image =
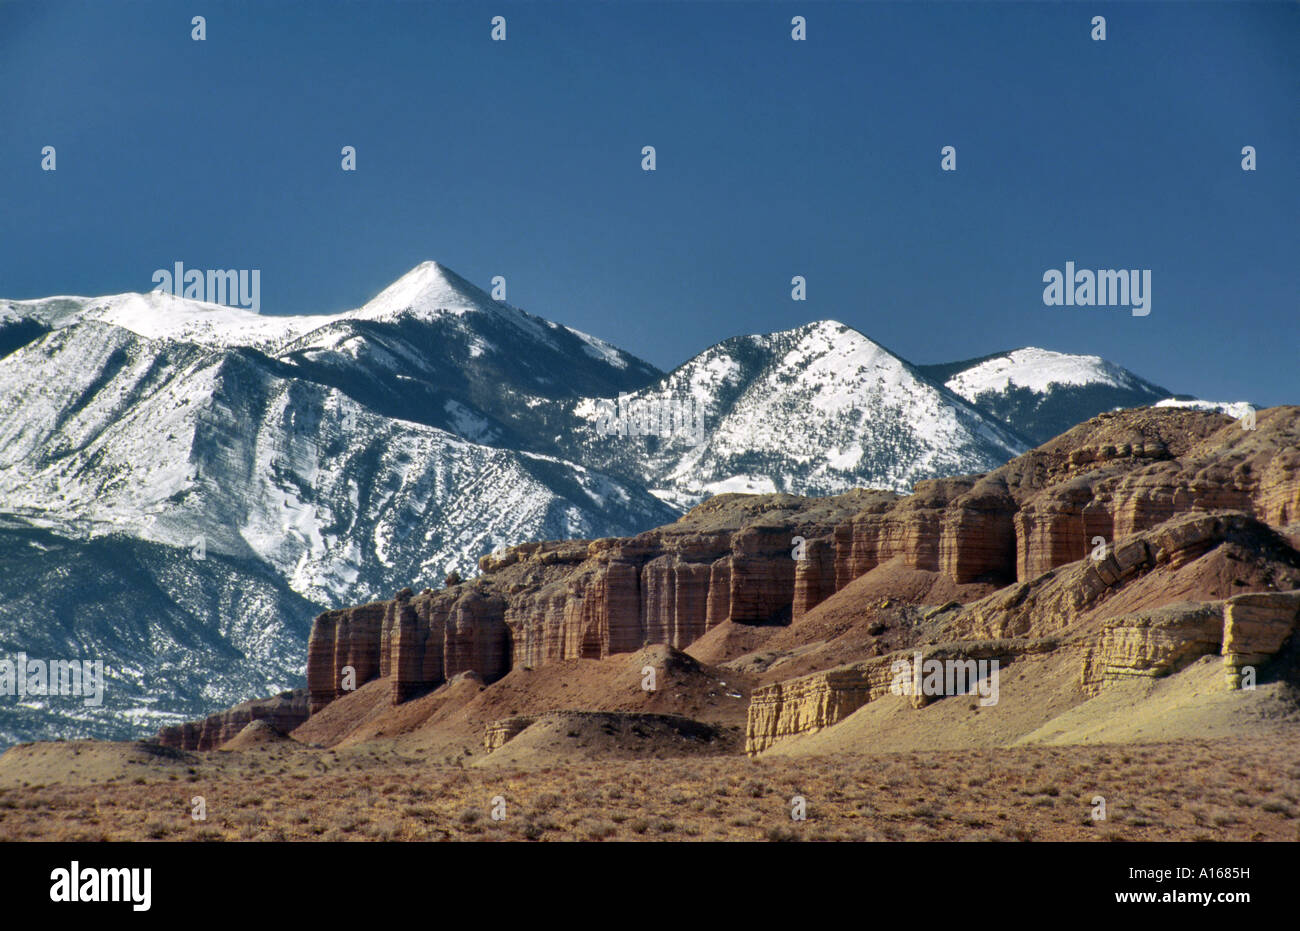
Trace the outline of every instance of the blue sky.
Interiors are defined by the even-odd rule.
[[[359,305],[419,261],[432,257],[482,285],[506,275],[511,304],[604,337],[666,369],[728,336],[837,318],[916,363],[948,361],[1026,345],[1103,355],[1174,391],[1267,404],[1300,402],[1300,233],[1300,3],[526,3],[54,3],[0,4],[0,297],[149,291],[152,272],[179,260],[194,268],[261,268],[263,312],[333,312]],[[1082,267],[1152,269],[1152,314],[1140,319],[1119,308],[1044,306],[1042,274],[1070,260]],[[490,17],[507,16],[508,41],[490,42]],[[958,171],[939,171],[943,145],[957,147]],[[341,146],[356,146],[358,171],[340,171]],[[790,17],[807,17],[808,41],[790,40]],[[207,16],[207,41],[191,41],[191,15]],[[807,277],[808,301],[790,300],[791,276]],[[1107,16],[1107,41],[1091,42],[1089,20]],[[57,147],[57,172],[40,171],[42,146]],[[1241,171],[1241,146],[1256,146],[1258,171]],[[641,146],[657,147],[657,171],[641,171]]]

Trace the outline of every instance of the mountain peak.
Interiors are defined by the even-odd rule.
[[[1062,352],[1029,346],[959,362],[919,367],[924,375],[1001,420],[1034,443],[1040,444],[1100,411],[1149,405],[1171,393],[1146,381],[1121,366],[1094,355]]]
[[[417,265],[387,287],[358,311],[357,316],[370,318],[391,316],[409,311],[421,316],[429,316],[444,312],[460,315],[467,312],[495,310],[497,304],[488,294],[450,269],[433,260],[427,260]]]
[[[1023,388],[1038,392],[1047,391],[1052,385],[1071,386],[1102,385],[1113,388],[1131,390],[1139,388],[1140,380],[1119,366],[1094,355],[1066,353],[1029,346],[986,357],[947,379],[947,386],[963,396],[991,391],[998,392],[1014,388]]]
[[[833,319],[820,319],[787,330],[777,331],[767,335],[773,337],[793,336],[800,338],[823,336],[833,339],[841,336],[846,333],[851,333],[866,338],[863,334],[849,326]]]

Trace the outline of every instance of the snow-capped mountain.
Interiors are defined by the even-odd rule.
[[[995,417],[1037,446],[1102,411],[1147,405],[1171,397],[1171,393],[1098,356],[1065,353],[1030,347],[956,363],[918,367],[923,374]]]
[[[438,372],[410,346],[420,336],[421,305],[383,325],[415,330],[409,343],[385,329],[349,334],[332,352],[358,359],[347,373],[337,357],[327,364],[296,339],[276,357],[228,342],[229,334],[204,334],[202,343],[161,335],[148,317],[110,325],[97,313],[62,327],[10,354],[0,366],[0,410],[14,413],[0,421],[0,508],[80,538],[115,532],[182,547],[201,533],[210,551],[267,562],[304,596],[324,602],[356,600],[457,568],[464,571],[493,546],[525,539],[633,532],[673,514],[647,494],[555,457],[473,442],[492,431],[488,412],[477,408],[476,382],[506,361],[461,364],[462,378],[445,362]],[[545,362],[519,360],[510,386],[501,375],[490,407],[506,407],[523,386],[538,388],[546,377],[528,370],[549,363],[580,384],[617,385],[635,361],[610,349],[608,357],[587,350],[594,344],[566,331],[568,352],[539,324],[529,349]],[[454,311],[428,324],[475,342],[483,331],[503,336],[496,311],[483,327],[464,326]],[[401,419],[383,407],[417,408],[433,394],[443,403]],[[366,318],[364,308],[357,316],[324,325],[331,339]],[[406,398],[395,393],[403,377],[413,384]]]
[[[666,374],[608,343],[497,301],[447,268],[427,261],[360,308],[342,314],[277,317],[158,293],[0,302],[0,562],[10,570],[0,588],[0,654],[103,659],[112,684],[102,709],[71,708],[52,702],[0,707],[0,742],[51,735],[132,736],[260,694],[300,684],[310,617],[323,608],[362,601],[406,587],[436,586],[449,569],[472,575],[481,554],[524,540],[629,535],[671,521],[689,505],[723,490],[830,494],[861,485],[906,490],[919,478],[989,470],[1030,447],[1031,419],[1003,414],[1006,403],[1061,417],[1060,385],[1108,394],[1071,395],[1079,420],[1115,405],[1116,392],[1142,392],[1098,360],[1079,377],[1064,361],[1007,354],[1013,371],[1003,379],[988,359],[935,374],[911,365],[847,326],[829,320],[778,333],[727,339]],[[609,410],[686,413],[687,429],[610,431]]]
[[[303,671],[306,626],[321,607],[385,596],[406,585],[437,585],[450,568],[469,573],[483,553],[522,540],[625,535],[672,520],[677,513],[643,489],[538,449],[511,425],[539,403],[638,386],[661,373],[602,341],[499,304],[443,268],[422,264],[362,309],[333,317],[271,318],[159,294],[0,303],[0,333],[8,351],[0,361],[0,509],[23,533],[44,531],[64,542],[40,551],[49,569],[43,580],[72,579],[112,541],[132,541],[170,612],[140,614],[152,620],[107,635],[103,621],[123,604],[94,602],[96,587],[68,584],[90,602],[51,628],[60,636],[40,642],[58,659],[93,654],[124,674],[105,702],[139,726],[150,730],[178,710],[190,715],[250,694],[271,693]],[[189,641],[198,663],[164,676],[175,617],[224,627],[229,633]],[[18,601],[0,599],[0,651],[30,650],[32,611]],[[269,578],[281,587],[274,597],[233,601],[206,613],[182,607],[187,598],[215,598],[217,589],[253,590]],[[33,737],[55,719],[50,709],[25,716],[34,726],[0,731],[0,738]],[[105,592],[142,581],[139,573],[111,562]],[[112,714],[84,713],[99,735]],[[185,558],[201,537],[206,560]],[[264,662],[267,639],[276,644],[277,662]],[[28,556],[25,541],[9,546]]]
[[[821,321],[789,331],[731,339],[712,347],[641,391],[629,393],[628,405],[668,406],[666,402],[685,401],[701,412],[705,429],[701,439],[682,429],[665,436],[609,436],[599,433],[599,399],[585,398],[572,406],[580,422],[566,453],[615,474],[640,473],[664,500],[689,504],[720,492],[783,492],[824,495],[864,486],[906,491],[919,479],[986,470],[1028,449],[1024,440],[952,393],[924,378],[915,368],[856,331],[835,321]]]
[[[478,329],[485,329],[484,320],[517,331],[536,343],[539,351],[566,352],[577,346],[593,359],[618,370],[639,369],[642,374],[657,374],[654,368],[602,340],[526,313],[489,295],[448,268],[428,260],[409,271],[361,308],[337,314],[266,316],[240,307],[181,298],[164,291],[129,293],[97,298],[59,296],[36,300],[0,302],[0,324],[37,319],[53,329],[91,320],[113,324],[148,338],[159,338],[214,347],[244,346],[262,349],[273,355],[287,342],[330,325],[350,323],[390,323],[406,320],[429,322],[474,318]],[[491,348],[480,341],[479,349]]]

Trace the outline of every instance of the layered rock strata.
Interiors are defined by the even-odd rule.
[[[996,640],[941,644],[897,652],[858,663],[774,683],[753,690],[747,718],[745,752],[754,755],[787,738],[812,733],[838,723],[868,703],[893,693],[919,708],[942,696],[912,688],[910,674],[903,673],[900,663],[910,668],[933,660],[962,664],[963,681],[973,686],[978,662],[997,660],[999,672],[1020,655],[1052,651],[1059,644],[1054,640]]]
[[[479,578],[438,591],[404,589],[391,599],[322,613],[312,627],[307,671],[309,708],[313,711],[373,678],[384,677],[397,704],[465,672],[490,682],[516,667],[631,652],[654,642],[682,648],[724,622],[747,624],[795,623],[864,574],[903,567],[961,583],[1001,586],[992,594],[944,616],[941,638],[968,640],[1041,637],[1074,630],[1082,619],[1105,620],[1108,597],[1153,570],[1183,566],[1228,540],[1245,540],[1243,553],[1268,543],[1269,527],[1300,540],[1300,407],[1258,411],[1253,431],[1220,414],[1178,409],[1141,409],[1101,415],[985,475],[919,482],[911,496],[866,489],[822,500],[784,495],[723,495],[701,504],[675,523],[630,538],[522,544],[481,558]],[[1133,675],[1158,675],[1219,644],[1231,680],[1289,638],[1288,602],[1246,600],[1227,605],[1217,635],[1201,609],[1121,622],[1083,635],[1090,650],[1084,677],[1087,689]],[[755,740],[833,722],[859,700],[852,673],[837,673],[842,679],[794,686],[808,695],[787,700],[774,692],[759,697]],[[220,717],[169,729],[169,741],[192,748],[217,746],[250,720],[243,712],[223,724]],[[1277,587],[1300,584],[1294,548],[1282,541],[1287,553]],[[803,710],[771,712],[776,705]]]
[[[1087,613],[1132,579],[1162,567],[1178,568],[1237,535],[1268,539],[1272,534],[1268,527],[1239,511],[1184,515],[1119,544],[1100,559],[1089,557],[1025,582],[1016,583],[966,606],[947,629],[950,636],[965,638],[987,638],[1049,635],[1072,627]]]
[[[1240,688],[1244,669],[1265,663],[1281,650],[1293,636],[1300,623],[1300,591],[1270,593],[1246,593],[1229,599],[1225,605],[1222,644],[1226,679],[1229,689]]]
[[[723,495],[695,508],[676,523],[631,538],[527,544],[482,559],[476,581],[322,614],[312,628],[307,677],[313,711],[342,694],[348,669],[356,686],[376,676],[389,676],[395,703],[471,669],[490,682],[512,668],[633,651],[648,643],[666,643],[680,649],[723,622],[758,624],[795,622],[854,580],[891,561],[961,582],[1008,586],[963,615],[959,636],[994,638],[1045,634],[1065,626],[1109,589],[1152,567],[1190,559],[1228,534],[1264,523],[1280,528],[1300,515],[1300,407],[1259,411],[1253,431],[1220,414],[1180,409],[1142,409],[1101,415],[986,475],[919,482],[911,496],[864,490],[823,500],[780,495]],[[1057,569],[1072,564],[1074,586],[1045,589]]]
[[[796,559],[796,538],[828,537],[835,525],[857,510],[868,493],[856,492],[834,498],[812,499],[786,495],[757,496],[725,495],[700,505],[675,524],[630,538],[524,544],[480,559],[480,577],[439,591],[399,591],[393,599],[324,613],[315,620],[309,642],[308,683],[313,711],[373,678],[388,677],[396,704],[440,684],[460,672],[474,671],[490,683],[515,667],[532,667],[565,659],[601,658],[659,642],[682,648],[725,620],[754,624],[790,622],[801,560]]]
[[[1133,678],[1165,676],[1179,670],[1202,656],[1219,654],[1222,645],[1224,601],[1180,602],[1151,610],[1122,615],[1106,621],[1098,642],[1085,653],[1080,685],[1086,693],[1095,694],[1107,685]]]
[[[305,689],[282,692],[276,696],[248,701],[202,720],[161,728],[156,739],[165,746],[194,751],[214,750],[236,736],[253,721],[265,721],[280,733],[287,734],[308,718],[308,695]]]
[[[1105,622],[1101,636],[1085,656],[1080,685],[1092,695],[1111,683],[1137,677],[1159,677],[1175,672],[1204,655],[1222,655],[1228,689],[1239,689],[1243,668],[1263,666],[1283,650],[1300,623],[1300,591],[1246,593],[1221,601],[1183,602],[1114,617]]]
[[[1277,528],[1300,519],[1300,409],[1289,407],[1261,411],[1253,431],[1222,415],[1184,410],[1144,409],[1101,415],[986,475],[919,482],[910,497],[874,493],[859,511],[821,540],[808,540],[806,565],[798,566],[794,613],[796,619],[861,575],[896,558],[907,568],[937,570],[954,582],[1023,583],[1095,553],[1114,554],[1133,537],[1177,517],[1231,508]]]
[[[484,743],[485,749],[489,752],[496,750],[535,722],[536,716],[520,715],[490,722],[485,726]]]

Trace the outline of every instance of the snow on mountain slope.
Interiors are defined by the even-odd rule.
[[[1029,347],[984,360],[956,374],[946,382],[946,386],[967,399],[989,392],[1000,393],[1013,386],[1041,393],[1056,385],[1078,386],[1096,384],[1132,390],[1145,384],[1131,373],[1096,356],[1070,354]]]
[[[1100,412],[1123,407],[1145,406],[1171,393],[1098,356],[1064,353],[1028,347],[965,362],[918,367],[923,374],[995,417],[1038,445]]]
[[[123,294],[94,298],[66,296],[30,301],[9,301],[0,306],[0,311],[22,318],[36,319],[56,329],[85,322],[97,321],[120,327],[147,338],[196,343],[214,347],[245,346],[269,347],[327,324],[337,317],[329,315],[277,316],[262,315],[243,308],[180,298],[165,292]]]
[[[468,426],[467,438],[498,446],[555,453],[547,432],[534,417],[528,401],[611,394],[643,387],[663,374],[654,367],[598,339],[538,318],[496,301],[472,285],[433,263],[424,263],[363,308],[276,347],[273,357],[285,365],[285,376],[333,386],[378,413],[459,433]]]
[[[491,296],[453,271],[433,261],[426,261],[410,271],[357,311],[345,316],[360,320],[390,321],[406,314],[427,320],[446,315],[482,314],[504,322],[520,331],[523,335],[556,351],[563,351],[569,347],[562,343],[577,339],[587,356],[619,369],[627,369],[635,365],[648,366],[609,343],[585,333],[529,314]]]
[[[336,314],[302,315],[264,315],[244,308],[181,298],[167,292],[129,293],[95,298],[63,296],[35,300],[0,302],[0,324],[31,318],[55,329],[87,321],[99,321],[127,329],[146,338],[198,343],[210,347],[252,347],[275,355],[292,342],[323,328],[331,328],[314,342],[317,349],[328,349],[352,332],[339,326],[351,322],[393,323],[407,318],[430,323],[444,318],[479,317],[471,326],[508,327],[524,338],[557,353],[570,352],[576,345],[587,358],[620,371],[639,369],[646,377],[660,374],[653,367],[596,337],[534,316],[495,299],[448,268],[428,260],[412,269],[360,308]],[[479,352],[490,347],[480,341]]]
[[[991,469],[1028,448],[1018,436],[947,391],[921,377],[912,366],[856,331],[831,320],[788,331],[729,340],[710,348],[643,391],[630,393],[634,403],[689,399],[702,407],[706,431],[702,444],[680,433],[666,437],[599,435],[597,399],[583,399],[572,408],[582,424],[574,439],[579,449],[567,452],[617,475],[636,468],[664,499],[683,502],[726,491],[784,491],[802,494],[835,494],[861,485],[908,491],[918,479]]]
[[[435,585],[450,568],[470,575],[480,554],[524,540],[627,535],[670,521],[677,514],[636,483],[618,481],[534,446],[529,404],[642,386],[661,373],[606,343],[495,302],[451,273],[426,262],[360,310],[333,316],[274,317],[157,294],[0,302],[0,560],[9,573],[0,585],[0,648],[57,658],[101,659],[111,671],[103,707],[35,698],[0,713],[0,742],[43,737],[138,737],[178,718],[194,718],[248,697],[302,684],[307,625],[322,608],[367,600],[409,585]],[[190,547],[201,537],[206,558],[193,560]]]
[[[1171,398],[1167,398],[1157,402],[1152,406],[1159,407],[1170,407],[1189,408],[1204,411],[1216,411],[1237,419],[1241,419],[1256,408],[1249,402],[1220,402]]]
[[[257,695],[274,694],[302,682],[310,618],[324,607],[298,596],[267,566],[210,553],[198,561],[190,551],[120,536],[75,541],[12,518],[0,518],[0,656],[105,662],[102,703],[95,705],[78,696],[29,696],[0,701],[0,747],[19,741],[39,739],[134,739],[165,725],[198,717]]]
[[[0,508],[78,538],[116,532],[182,547],[202,533],[210,550],[269,563],[304,597],[327,603],[356,602],[420,580],[433,582],[449,569],[472,570],[478,556],[497,546],[529,539],[632,533],[673,518],[673,513],[645,492],[599,476],[576,464],[476,444],[434,427],[378,415],[332,387],[283,377],[265,357],[139,337],[125,329],[92,322],[60,329],[10,355],[0,365],[0,411],[14,412],[0,421]]]

